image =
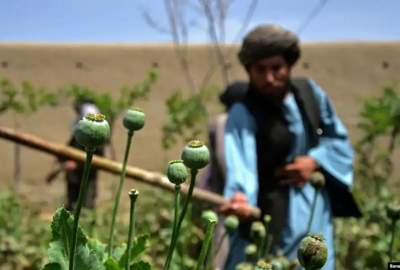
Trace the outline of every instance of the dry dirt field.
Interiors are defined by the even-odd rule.
[[[149,100],[136,104],[145,110],[147,117],[145,129],[135,136],[130,164],[154,171],[161,171],[168,160],[177,158],[180,150],[179,146],[168,152],[163,152],[161,146],[161,126],[165,119],[165,99],[176,89],[188,89],[174,53],[173,47],[166,45],[87,45],[22,44],[0,43],[0,77],[8,78],[15,82],[28,81],[37,86],[42,86],[55,91],[73,83],[92,87],[102,91],[117,91],[121,86],[140,82],[145,76],[148,69],[152,66],[158,66],[160,77],[152,91]],[[384,85],[399,79],[400,61],[400,42],[388,42],[386,43],[348,43],[326,44],[304,44],[303,49],[303,56],[294,71],[296,75],[309,76],[318,82],[328,93],[332,99],[339,114],[351,132],[352,140],[356,141],[359,135],[356,126],[359,119],[358,115],[362,100],[367,97],[379,94]],[[64,189],[62,176],[54,183],[48,187],[44,182],[44,178],[51,168],[54,158],[23,147],[21,194],[50,207],[63,201]],[[45,109],[32,116],[18,118],[21,130],[58,143],[65,143],[70,135],[71,124],[75,118],[72,109],[68,104],[53,110]],[[189,48],[190,64],[196,83],[200,82],[213,63],[213,52],[209,46],[196,45]],[[0,189],[5,190],[11,183],[13,167],[12,144],[0,138]],[[245,74],[235,58],[237,47],[233,46],[225,48],[231,54],[230,76],[232,80],[245,78]],[[118,178],[101,173],[100,182],[100,201],[110,199],[110,187]],[[117,150],[117,157],[122,158],[122,150],[125,144],[125,133],[120,125],[115,127],[113,140]],[[0,126],[12,126],[14,114],[8,113],[0,116]],[[215,70],[210,81],[217,85],[222,85],[220,78]],[[219,110],[216,99],[210,106],[215,113]],[[128,181],[128,188],[136,185],[133,181]]]

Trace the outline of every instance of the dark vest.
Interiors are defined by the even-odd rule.
[[[282,229],[286,226],[288,205],[288,195],[289,187],[280,185],[279,180],[275,176],[276,170],[287,163],[287,157],[291,151],[293,143],[293,137],[288,128],[288,124],[284,116],[283,107],[282,103],[278,103],[266,98],[254,91],[250,88],[245,97],[243,103],[255,119],[256,125],[256,142],[257,164],[259,193],[258,191],[257,206],[260,208],[262,215],[268,214],[272,216],[272,220],[269,226],[269,232],[273,237],[273,246],[278,245]],[[244,231],[249,229],[247,225]]]

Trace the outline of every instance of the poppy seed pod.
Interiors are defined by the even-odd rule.
[[[193,169],[199,169],[203,168],[208,164],[210,157],[209,151],[202,141],[197,140],[193,140],[186,145],[183,151],[181,156],[184,163],[188,168]]]
[[[259,221],[256,221],[251,224],[251,229],[250,234],[252,239],[256,240],[265,238],[266,234],[266,230],[264,225],[263,223]]]
[[[263,220],[265,225],[268,225],[270,223],[272,219],[270,215],[266,214],[265,216],[264,214]]]
[[[251,263],[243,262],[244,263],[239,263],[235,268],[235,270],[253,270],[253,265]]]
[[[245,252],[247,258],[252,258],[256,256],[257,252],[257,246],[253,244],[248,244],[250,245],[247,245],[244,251],[244,254]]]
[[[145,116],[144,112],[140,109],[135,107],[136,108],[128,109],[126,112],[123,118],[123,123],[124,127],[128,129],[131,133],[132,132],[139,130],[144,126],[145,120]]]
[[[129,192],[129,195],[131,199],[135,200],[139,195],[139,191],[135,189],[131,189]]]
[[[216,213],[214,211],[210,210],[207,210],[202,212],[202,219],[208,223],[217,223],[218,221],[218,217]]]
[[[318,172],[314,172],[311,176],[310,181],[313,186],[318,189],[318,188],[322,188],[325,184],[325,177],[321,172],[317,171]]]
[[[290,268],[290,262],[288,258],[284,256],[284,255],[282,250],[278,250],[277,253],[276,257],[271,261],[272,268],[273,270],[286,269],[296,269],[294,268]],[[280,266],[281,268],[278,267]]]
[[[290,261],[288,266],[287,269],[296,269],[300,267],[301,266],[298,260],[299,259],[295,259],[295,260]]]
[[[309,235],[304,237],[300,243],[298,250],[298,258],[301,265],[307,270],[317,270],[323,267],[327,260],[327,251],[328,253],[327,247],[322,236],[316,235]]]
[[[90,150],[94,150],[99,147],[105,144],[108,140],[110,136],[110,127],[103,114],[95,113],[89,113],[78,122],[74,128],[74,136],[77,142],[81,145]]]
[[[182,160],[174,160],[169,162],[167,170],[167,176],[170,182],[176,185],[179,185],[185,182],[188,176],[188,171]]]
[[[272,270],[272,268],[271,264],[268,263],[262,260],[261,260],[259,261],[258,261],[256,265],[255,270]]]
[[[228,233],[232,233],[235,232],[239,225],[239,221],[237,217],[234,215],[230,215],[226,217],[224,221],[224,226],[225,228]]]
[[[281,262],[279,260],[273,259],[270,263],[273,270],[282,270],[284,269]]]

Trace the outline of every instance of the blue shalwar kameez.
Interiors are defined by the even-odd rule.
[[[314,81],[309,80],[321,113],[321,120],[324,126],[323,133],[320,137],[318,145],[312,148],[302,118],[300,111],[293,94],[289,93],[283,101],[284,109],[284,116],[288,124],[288,128],[294,138],[292,150],[287,158],[288,162],[296,157],[305,155],[313,157],[321,168],[331,175],[329,181],[338,181],[350,188],[353,180],[353,152],[346,129],[336,114],[326,94]],[[226,183],[224,194],[226,198],[232,197],[235,192],[244,192],[252,206],[257,204],[258,188],[256,141],[255,136],[257,127],[255,120],[243,103],[236,103],[229,112],[224,135],[226,171]],[[307,182],[303,188],[289,187],[289,194],[287,225],[283,228],[281,243],[279,247],[289,259],[294,259],[297,255],[297,247],[298,239],[306,233],[308,220],[311,214],[311,207],[315,189]],[[325,238],[329,250],[327,263],[322,270],[331,270],[335,269],[334,254],[334,245],[331,202],[325,188],[318,195],[314,218],[310,232],[322,234]],[[225,269],[230,270],[234,269],[237,263],[244,261],[244,250],[249,241],[236,234],[231,237],[230,253]]]

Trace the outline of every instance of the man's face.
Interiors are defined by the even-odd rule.
[[[266,96],[270,97],[283,98],[287,92],[287,88],[290,77],[291,70],[291,66],[288,65],[284,57],[279,55],[258,60],[250,66],[248,71],[250,80],[252,84],[256,89],[260,93]]]

